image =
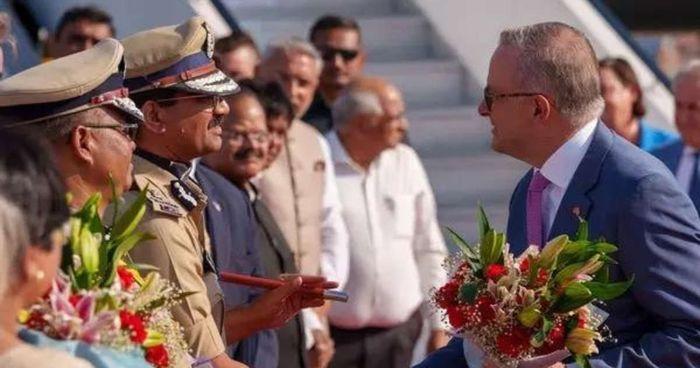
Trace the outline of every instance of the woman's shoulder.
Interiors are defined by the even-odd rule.
[[[27,344],[21,344],[0,355],[0,367],[9,368],[40,368],[44,367],[59,368],[92,368],[93,366],[85,360],[74,357],[62,351],[51,349],[35,347]]]

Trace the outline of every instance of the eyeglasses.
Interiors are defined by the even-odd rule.
[[[114,130],[118,132],[130,140],[135,140],[138,130],[138,124],[130,123],[126,123],[124,124],[98,125],[98,124],[87,125],[83,125],[84,127],[96,129],[110,129]]]
[[[483,94],[483,98],[488,110],[491,110],[492,105],[495,100],[501,98],[525,97],[532,96],[542,95],[542,93],[511,93],[495,94],[489,91],[488,88],[485,88]]]
[[[242,144],[245,137],[251,142],[261,144],[266,144],[269,139],[269,134],[266,132],[247,132],[227,131],[225,130],[222,135],[226,138],[237,144]]]
[[[189,99],[198,100],[204,100],[208,99],[210,103],[209,109],[213,110],[222,103],[224,102],[224,97],[217,95],[190,95],[156,100],[154,101],[158,102],[164,102],[184,100],[191,100]]]
[[[353,50],[343,49],[328,47],[321,47],[320,52],[323,60],[329,62],[335,60],[336,55],[340,55],[343,60],[347,62],[354,60],[359,54],[359,50]]]

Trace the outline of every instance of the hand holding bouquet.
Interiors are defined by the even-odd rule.
[[[613,299],[621,295],[631,286],[632,280],[614,283],[608,281],[608,265],[615,262],[609,255],[618,249],[605,241],[588,241],[588,224],[582,219],[574,240],[565,235],[556,236],[542,250],[533,245],[517,258],[509,252],[505,235],[491,228],[483,209],[479,208],[478,217],[480,240],[479,245],[471,246],[452,230],[448,229],[451,237],[461,250],[446,263],[451,273],[450,281],[435,292],[434,302],[445,314],[450,325],[464,336],[467,354],[484,355],[489,361],[504,367],[546,367],[571,355],[581,367],[589,367],[588,357],[598,352],[596,343],[602,340],[600,332],[605,315],[601,310],[593,306],[593,302]]]

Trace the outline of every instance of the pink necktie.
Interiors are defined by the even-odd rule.
[[[528,244],[542,247],[543,243],[543,237],[544,229],[543,227],[542,198],[543,191],[551,182],[541,174],[540,171],[535,171],[529,184],[526,205],[527,236]]]

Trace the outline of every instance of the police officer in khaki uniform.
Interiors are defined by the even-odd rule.
[[[49,141],[56,163],[68,190],[72,196],[72,206],[78,208],[95,192],[102,193],[101,210],[111,199],[112,193],[110,175],[118,194],[132,186],[131,160],[135,145],[132,139],[143,117],[140,111],[128,97],[128,90],[123,86],[124,76],[123,47],[116,39],[105,39],[91,49],[33,67],[0,82],[0,128],[38,136]]]
[[[190,177],[190,164],[193,159],[220,149],[222,143],[220,122],[230,109],[222,97],[237,92],[238,86],[216,68],[212,60],[213,38],[204,21],[198,17],[194,17],[182,24],[158,28],[135,34],[123,40],[127,70],[127,84],[134,100],[144,114],[145,119],[136,137],[137,149],[134,159],[134,190],[147,189],[147,211],[139,228],[157,238],[140,244],[129,253],[135,262],[150,264],[159,268],[161,274],[183,290],[195,293],[173,308],[173,315],[183,327],[191,352],[199,362],[207,362],[216,367],[239,367],[243,365],[228,358],[225,353],[223,297],[216,278],[215,267],[211,257],[211,249],[204,222],[204,210],[208,200],[197,184]],[[133,199],[135,191],[129,193]]]

